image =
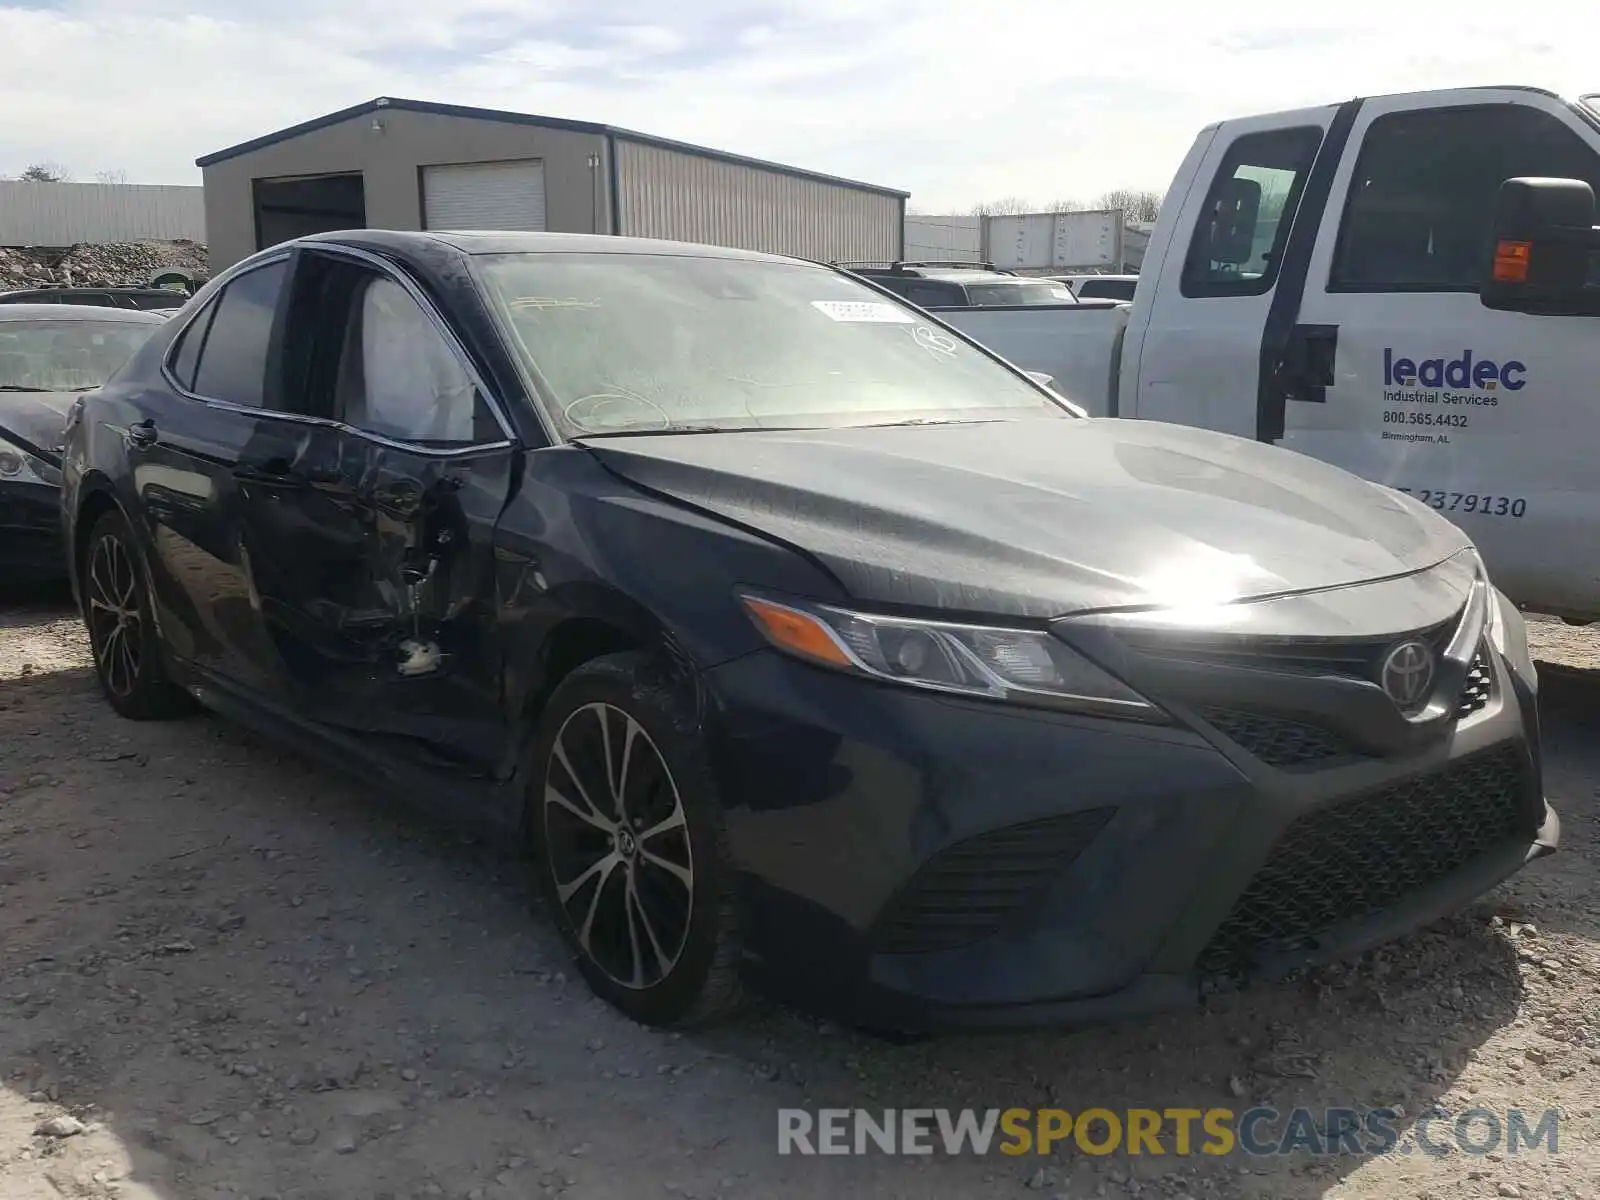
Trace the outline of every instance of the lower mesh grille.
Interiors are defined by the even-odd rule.
[[[1335,760],[1358,757],[1357,752],[1336,734],[1319,727],[1259,713],[1203,707],[1196,711],[1206,721],[1253,756],[1272,766],[1286,769],[1326,765]]]
[[[1481,650],[1472,662],[1455,715],[1457,720],[1464,719],[1485,708],[1492,697],[1493,676],[1484,654]]]
[[[972,944],[1000,930],[1022,916],[1059,875],[1078,857],[1108,823],[1115,809],[1100,808],[1010,827],[975,837],[946,849],[925,864],[888,906],[874,931],[874,949],[891,954],[930,953]]]
[[[1199,963],[1201,973],[1220,974],[1244,968],[1260,956],[1308,948],[1319,935],[1344,922],[1374,916],[1521,834],[1533,835],[1525,798],[1527,771],[1521,749],[1510,747],[1461,763],[1441,773],[1417,778],[1307,814],[1290,827],[1206,946]]]

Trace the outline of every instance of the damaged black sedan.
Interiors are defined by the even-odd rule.
[[[1056,394],[922,312],[835,269],[738,251],[596,236],[360,232],[320,235],[267,250],[220,275],[75,414],[66,451],[63,515],[78,594],[106,699],[128,718],[160,718],[199,702],[317,750],[386,787],[502,829],[525,845],[553,917],[594,991],[640,1021],[674,1025],[726,1013],[749,982],[878,1029],[1095,1020],[1192,1002],[1206,981],[1280,972],[1366,947],[1451,911],[1556,846],[1558,822],[1542,797],[1534,671],[1519,614],[1493,587],[1465,534],[1410,498],[1277,448],[1183,427],[1084,418]]]

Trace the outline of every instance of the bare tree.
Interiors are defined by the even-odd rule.
[[[1038,211],[1028,200],[1014,196],[1009,196],[974,206],[971,214],[979,216],[1019,215]]]
[[[1096,202],[1096,208],[1122,209],[1126,221],[1153,222],[1158,218],[1163,198],[1162,194],[1156,191],[1121,188],[1105,192]]]
[[[113,185],[127,184],[128,178],[126,170],[120,168],[97,171],[95,175],[96,182],[100,184]]]
[[[66,182],[71,180],[71,172],[61,164],[45,162],[30,165],[20,174],[19,180],[30,182]]]
[[[1017,215],[1039,212],[1062,213],[1108,209],[1121,209],[1127,221],[1153,221],[1157,218],[1163,197],[1160,192],[1123,188],[1108,191],[1089,204],[1073,199],[1057,199],[1041,207],[1023,198],[1012,196],[976,205],[971,212],[978,216]]]

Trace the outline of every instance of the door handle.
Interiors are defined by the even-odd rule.
[[[1311,403],[1326,403],[1326,389],[1335,385],[1338,327],[1334,325],[1296,325],[1291,332],[1284,362],[1285,399]]]
[[[154,444],[158,439],[158,430],[153,420],[145,419],[130,424],[127,429],[127,438],[133,444],[139,446],[148,446]]]
[[[282,483],[290,481],[295,478],[290,461],[283,456],[273,456],[259,461],[240,463],[233,471],[235,478],[247,482]]]

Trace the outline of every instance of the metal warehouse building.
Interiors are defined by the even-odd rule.
[[[394,98],[379,98],[201,157],[212,270],[220,270],[261,248],[312,232],[358,227],[455,230],[486,229],[603,233],[694,241],[820,259],[897,259],[902,253],[906,193],[592,123]]]

